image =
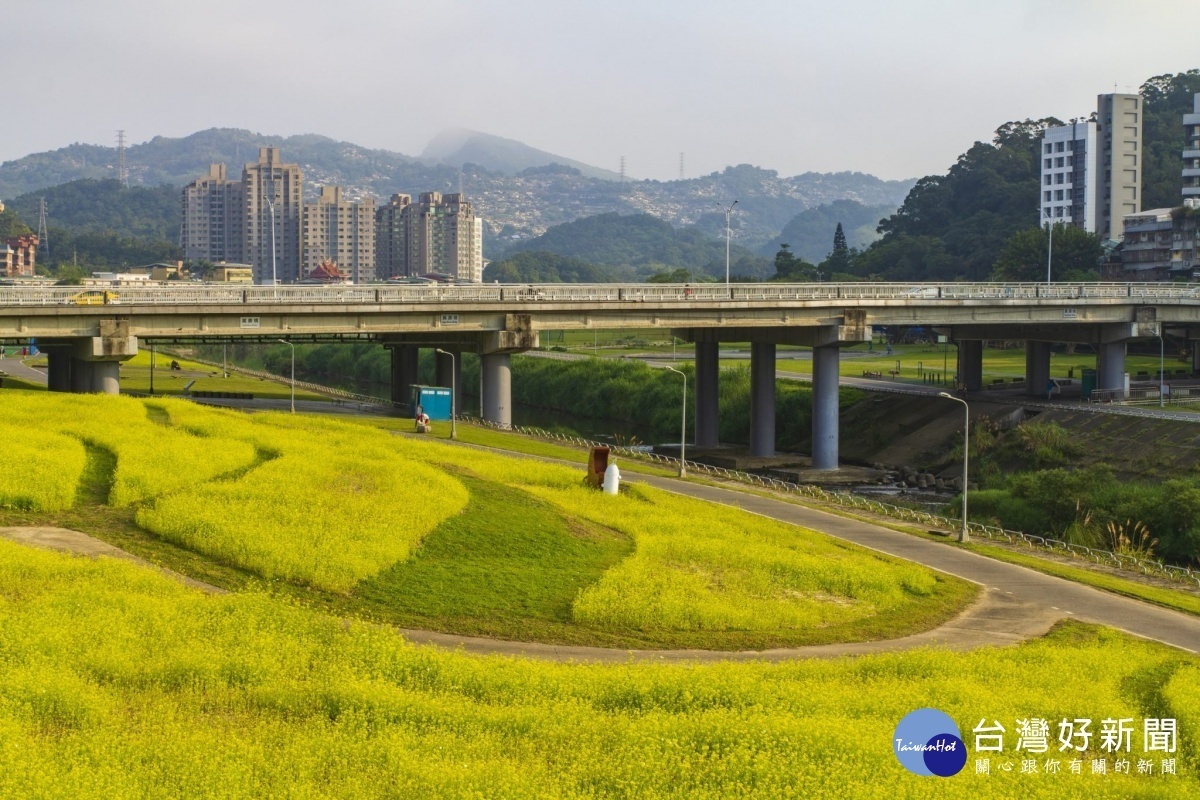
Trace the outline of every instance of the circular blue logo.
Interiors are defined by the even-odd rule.
[[[896,727],[893,737],[893,748],[898,761],[909,771],[917,775],[949,777],[959,773],[966,763],[967,753],[958,726],[946,713],[930,708],[923,708],[912,712],[905,716]]]

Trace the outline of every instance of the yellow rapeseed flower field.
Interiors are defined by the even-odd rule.
[[[473,656],[409,644],[388,628],[332,618],[262,593],[205,596],[150,570],[118,561],[75,558],[0,542],[0,797],[143,798],[151,797],[740,798],[1133,798],[1196,797],[1198,661],[1190,655],[1115,632],[1074,624],[1025,645],[963,653],[934,651],[778,664],[753,663],[580,665]],[[1114,758],[1093,741],[1087,752],[1038,756],[1036,762],[1061,756],[1061,773],[1027,772],[1016,749],[1015,721],[1034,715],[1048,719],[1178,717],[1180,724],[1177,775],[1164,775],[1156,753],[1152,775],[1114,771]],[[921,707],[938,707],[958,722],[971,752],[966,770],[951,779],[918,777],[905,771],[892,755],[892,732],[904,714]],[[971,730],[982,719],[1000,721],[1008,731],[1004,757],[975,751]],[[975,758],[990,757],[990,775],[975,771]],[[1108,774],[1092,773],[1091,763],[1106,757]],[[1071,756],[1085,764],[1078,775],[1067,767]]]

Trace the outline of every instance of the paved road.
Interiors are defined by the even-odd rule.
[[[46,372],[36,369],[26,366],[20,358],[0,358],[0,371],[17,378],[34,383],[45,384],[47,380]]]

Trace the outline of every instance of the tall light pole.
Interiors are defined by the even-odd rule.
[[[1048,225],[1049,238],[1047,264],[1047,286],[1051,285],[1052,244],[1053,246],[1053,230],[1054,226],[1051,221]]]
[[[1167,377],[1162,373],[1166,365],[1163,361],[1163,323],[1158,323],[1158,338],[1158,408],[1163,408],[1164,399],[1163,398],[1163,384]]]
[[[727,287],[730,283],[730,251],[731,229],[731,216],[733,209],[739,201],[735,199],[728,207],[718,202],[718,206],[722,209],[725,215],[726,225],[726,281]]]
[[[435,348],[435,352],[441,354],[451,357],[451,425],[450,440],[456,439],[456,399],[455,358],[454,354],[439,348]]]
[[[295,346],[292,342],[278,338],[278,342],[288,345],[291,349],[291,378],[290,382],[291,386],[291,413],[295,413]]]
[[[272,277],[272,287],[277,286],[276,259],[275,215],[274,208],[271,198],[264,193],[264,199],[268,206],[270,216],[271,228],[271,255]],[[272,178],[272,194],[274,190],[274,182]]]
[[[961,403],[964,407],[963,475],[962,480],[962,527],[960,531],[958,541],[964,543],[969,541],[968,524],[969,450],[969,406],[966,401],[945,392],[940,392],[938,396]]]
[[[679,370],[669,366],[665,368],[670,371],[681,375],[683,379],[683,395],[681,415],[681,425],[680,460],[679,477],[686,477],[686,421],[687,399],[687,383],[686,374]]]

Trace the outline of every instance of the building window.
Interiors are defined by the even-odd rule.
[[[1052,199],[1052,192],[1050,191],[1045,191],[1044,195],[1044,199],[1047,203],[1048,202]]]
[[[1064,199],[1064,190],[1057,190],[1055,193],[1055,200],[1060,201]]]
[[[1052,144],[1046,142],[1045,147],[1045,153],[1047,154],[1051,154],[1052,152]]]
[[[1045,159],[1044,166],[1047,170],[1048,169],[1052,168],[1053,164],[1053,160],[1051,159]]]
[[[1062,218],[1064,209],[1060,206],[1061,207],[1055,207],[1054,212],[1055,210],[1055,217]]]
[[[1063,152],[1065,148],[1065,143],[1060,141],[1056,143],[1056,152]]]
[[[1052,181],[1052,177],[1049,173],[1044,176],[1044,184],[1047,185],[1051,185]]]
[[[1060,168],[1064,167],[1065,163],[1065,159],[1062,157],[1057,157],[1055,160],[1055,166]]]
[[[1067,166],[1069,167],[1073,167],[1073,156],[1068,156],[1066,162]]]
[[[1064,183],[1065,179],[1064,173],[1059,173],[1055,175],[1055,183],[1060,185]]]

